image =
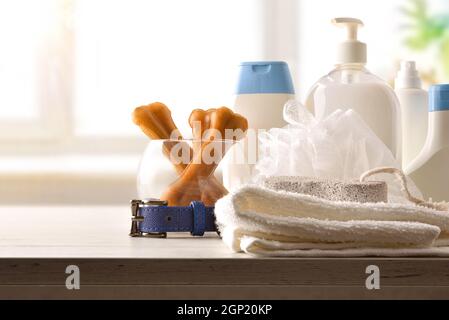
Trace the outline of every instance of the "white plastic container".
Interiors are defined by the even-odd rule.
[[[422,83],[420,78],[414,61],[403,61],[395,81],[395,91],[400,103],[401,108],[402,128],[402,165],[404,169],[416,158],[424,145],[427,136],[428,118],[428,95],[426,91],[422,89]]]
[[[290,99],[294,99],[295,95],[293,84],[288,66],[285,62],[279,61],[262,61],[260,62],[245,62],[240,65],[240,71],[233,111],[238,113],[247,118],[249,126],[247,134],[247,138],[235,145],[225,158],[226,163],[223,168],[223,181],[226,188],[232,190],[243,184],[250,182],[253,175],[254,166],[257,160],[257,135],[258,131],[279,127],[284,127],[286,123],[283,118],[283,108],[285,103]]]
[[[337,18],[333,20],[334,25],[347,28],[348,39],[339,44],[337,52],[337,64],[336,68],[317,82],[310,91],[306,100],[306,106],[319,119],[328,115],[338,109],[346,110],[351,109],[357,112],[378,137],[385,143],[399,162],[401,158],[401,130],[399,102],[392,88],[384,81],[369,72],[365,67],[367,60],[367,45],[357,40],[357,32],[359,27],[363,26],[362,21],[352,18]]]
[[[412,161],[405,171],[413,180],[426,198],[431,198],[435,201],[449,201],[449,84],[432,86],[429,91],[429,111],[428,132],[425,144],[422,150],[416,159]]]

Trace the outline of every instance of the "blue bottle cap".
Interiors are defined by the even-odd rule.
[[[445,111],[449,110],[449,84],[440,84],[438,85],[434,85],[430,87],[429,92],[429,112],[440,111]]]
[[[262,61],[258,62],[244,62],[240,64],[240,69],[239,80],[237,85],[236,94],[253,94],[276,93],[294,94],[295,92],[290,72],[287,63],[280,61]]]

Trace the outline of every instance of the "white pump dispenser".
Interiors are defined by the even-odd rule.
[[[336,18],[332,20],[333,24],[338,27],[347,28],[347,39],[339,44],[337,48],[337,64],[352,63],[358,63],[365,64],[367,61],[367,48],[366,44],[358,40],[358,28],[364,26],[362,21],[358,19],[352,18]]]
[[[331,21],[335,26],[347,28],[347,38],[337,46],[337,59],[336,68],[327,75],[321,78],[311,89],[306,100],[306,106],[319,119],[326,117],[338,109],[345,110],[351,109],[357,112],[365,122],[393,153],[399,162],[401,158],[401,130],[399,102],[393,90],[386,82],[372,74],[365,67],[367,60],[367,45],[357,39],[359,28],[363,26],[363,22],[354,18],[336,18]]]

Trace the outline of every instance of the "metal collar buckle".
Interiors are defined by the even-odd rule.
[[[158,199],[146,199],[142,200],[130,200],[132,218],[131,219],[132,223],[131,224],[130,237],[139,237],[162,238],[166,238],[168,234],[164,232],[156,233],[144,233],[140,232],[138,226],[138,222],[144,221],[144,217],[139,214],[139,208],[149,206],[166,206],[168,205],[167,201],[163,201]]]

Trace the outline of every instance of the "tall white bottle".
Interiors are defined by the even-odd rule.
[[[425,144],[422,150],[416,159],[406,168],[405,173],[411,177],[426,198],[431,198],[435,201],[449,201],[449,84],[431,86],[429,90],[429,111],[428,132]]]
[[[294,88],[291,76],[287,63],[280,61],[261,61],[259,62],[247,62],[241,63],[234,107],[233,110],[247,118],[249,127],[247,138],[236,145],[228,152],[223,169],[223,180],[224,184],[229,190],[233,190],[239,186],[250,182],[254,172],[254,166],[257,160],[257,154],[258,150],[257,145],[257,131],[283,127],[286,123],[283,118],[283,108],[285,103],[290,99],[294,99],[295,95]]]
[[[310,91],[306,100],[306,106],[319,119],[325,117],[338,109],[346,110],[351,109],[357,112],[378,137],[385,143],[400,163],[401,155],[401,128],[399,103],[393,89],[384,81],[369,72],[365,67],[367,60],[367,45],[357,40],[358,28],[364,25],[361,20],[350,18],[337,18],[332,21],[335,26],[347,28],[347,39],[339,44],[337,51],[337,61],[336,68],[317,82]]]
[[[414,61],[403,61],[395,81],[395,91],[400,103],[401,108],[402,128],[402,164],[403,168],[407,168],[410,163],[419,153],[424,145],[427,136],[428,118],[428,95],[426,91],[422,89],[422,83],[420,78]]]

